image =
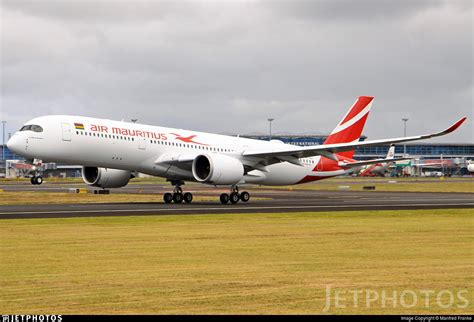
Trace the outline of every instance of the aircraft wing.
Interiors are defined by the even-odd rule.
[[[338,164],[340,167],[349,168],[357,167],[367,165],[369,165],[381,163],[390,163],[399,161],[410,160],[414,158],[389,158],[387,159],[376,159],[364,161],[348,162],[339,162]]]
[[[448,128],[442,131],[435,133],[416,136],[396,138],[377,140],[359,141],[347,143],[342,143],[310,146],[304,147],[290,146],[276,147],[270,150],[249,150],[242,153],[243,157],[256,157],[269,159],[274,158],[278,159],[287,157],[294,158],[301,158],[321,155],[333,160],[339,161],[335,153],[352,150],[358,147],[386,145],[397,143],[414,141],[428,139],[434,137],[443,136],[456,130],[466,119],[465,116]]]

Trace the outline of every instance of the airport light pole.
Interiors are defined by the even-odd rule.
[[[3,120],[2,121],[2,133],[3,131],[2,138],[2,161],[5,161],[5,125],[7,122]]]
[[[410,119],[406,118],[402,118],[402,120],[404,123],[404,137],[406,137],[407,133],[406,135],[407,130],[406,132],[407,126],[407,121]],[[404,142],[404,158],[406,155],[406,145]]]
[[[444,162],[443,158],[443,154],[440,155],[441,161],[442,171],[442,175],[444,178],[445,173]]]
[[[267,119],[269,122],[269,141],[273,140],[272,139],[272,121],[276,120],[273,118],[269,118]]]

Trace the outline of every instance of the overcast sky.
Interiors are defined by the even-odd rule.
[[[408,135],[444,129],[463,115],[470,119],[458,132],[436,141],[470,143],[474,142],[473,109],[473,6],[471,0],[443,0],[299,1],[193,2],[131,1],[1,0],[1,119],[8,121],[7,132],[13,132],[32,117],[49,114],[70,114],[126,120],[137,118],[142,123],[220,133],[268,132],[267,118],[274,117],[273,132],[330,132],[359,94],[376,96],[364,134],[373,139],[404,135],[402,118],[408,117]]]

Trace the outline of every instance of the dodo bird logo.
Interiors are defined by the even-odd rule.
[[[204,144],[204,143],[197,142],[193,140],[197,135],[191,135],[187,137],[184,137],[178,134],[173,133],[169,133],[176,136],[176,139],[186,143],[198,144],[199,145],[208,146],[208,144]]]

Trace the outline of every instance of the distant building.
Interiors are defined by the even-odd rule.
[[[3,155],[3,149],[5,149],[5,160],[24,160],[24,158],[15,154],[8,149],[8,147],[0,145],[0,159]]]

